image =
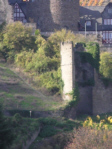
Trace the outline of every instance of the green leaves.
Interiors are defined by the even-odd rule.
[[[104,77],[112,79],[112,53],[106,52],[102,53],[101,54],[100,60],[101,58],[100,63],[100,72]]]
[[[95,67],[97,71],[99,71],[99,67],[100,55],[99,48],[99,44],[95,42],[90,42],[86,44],[86,46],[87,52],[91,54],[94,60],[94,67]]]

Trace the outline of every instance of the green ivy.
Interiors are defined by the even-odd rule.
[[[87,52],[91,54],[94,60],[94,66],[98,72],[99,70],[99,65],[100,57],[100,53],[99,44],[95,42],[90,42],[86,44],[86,46]]]
[[[79,96],[79,90],[78,85],[75,81],[75,87],[71,93],[68,94],[72,95],[72,100],[68,102],[67,107],[66,105],[65,110],[69,108],[69,109],[76,106],[78,103],[80,99]]]

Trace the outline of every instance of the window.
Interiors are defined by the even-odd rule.
[[[104,25],[112,25],[112,19],[104,19]]]
[[[102,39],[103,43],[112,43],[112,31],[103,31],[103,38]]]
[[[14,16],[14,21],[20,21],[24,23],[26,23],[27,22],[24,14],[17,3],[16,3],[14,7],[14,11],[13,18]]]
[[[86,26],[91,26],[91,21],[89,20],[86,21]]]

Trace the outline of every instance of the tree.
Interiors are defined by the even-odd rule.
[[[16,22],[14,23],[8,24],[4,29],[2,32],[2,37],[0,39],[0,52],[2,56],[6,59],[9,57],[14,57],[14,55],[22,50],[27,50],[32,49],[36,50],[37,48],[35,42],[35,38],[36,37],[32,36],[32,28],[27,27],[25,26],[20,22]]]
[[[56,56],[54,57],[60,58],[60,46],[61,42],[68,41],[73,41],[75,44],[77,40],[77,38],[74,34],[74,32],[73,34],[70,30],[68,31],[64,29],[60,30],[62,31],[57,31],[49,37],[47,42],[45,50],[46,56],[52,57]]]
[[[100,72],[104,77],[112,79],[112,53],[108,52],[103,52],[105,53],[101,53],[100,60]]]

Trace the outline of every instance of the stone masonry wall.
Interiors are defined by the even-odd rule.
[[[8,0],[0,0],[0,24],[4,22],[5,20],[8,24],[9,23],[13,21],[12,18],[12,6],[9,5]]]
[[[74,60],[74,55],[72,42],[63,42],[65,43],[61,43],[61,64],[62,80],[64,81],[63,94],[63,98],[64,100],[68,100],[72,99],[72,97],[66,93],[69,93],[73,90],[75,82],[75,77],[74,73],[75,75]]]
[[[95,72],[95,76],[94,74],[95,78],[95,85],[93,89],[93,114],[100,114],[105,113],[112,112],[112,84],[108,84],[110,85],[108,87],[104,87],[106,86],[104,85],[96,71]]]
[[[37,28],[39,28],[42,32],[46,31],[50,31],[59,30],[63,28],[66,28],[71,30],[76,31],[78,30],[79,12],[79,0],[35,0],[35,1],[31,3],[27,3],[28,17],[28,18],[32,18],[35,20],[33,21],[37,23]]]

